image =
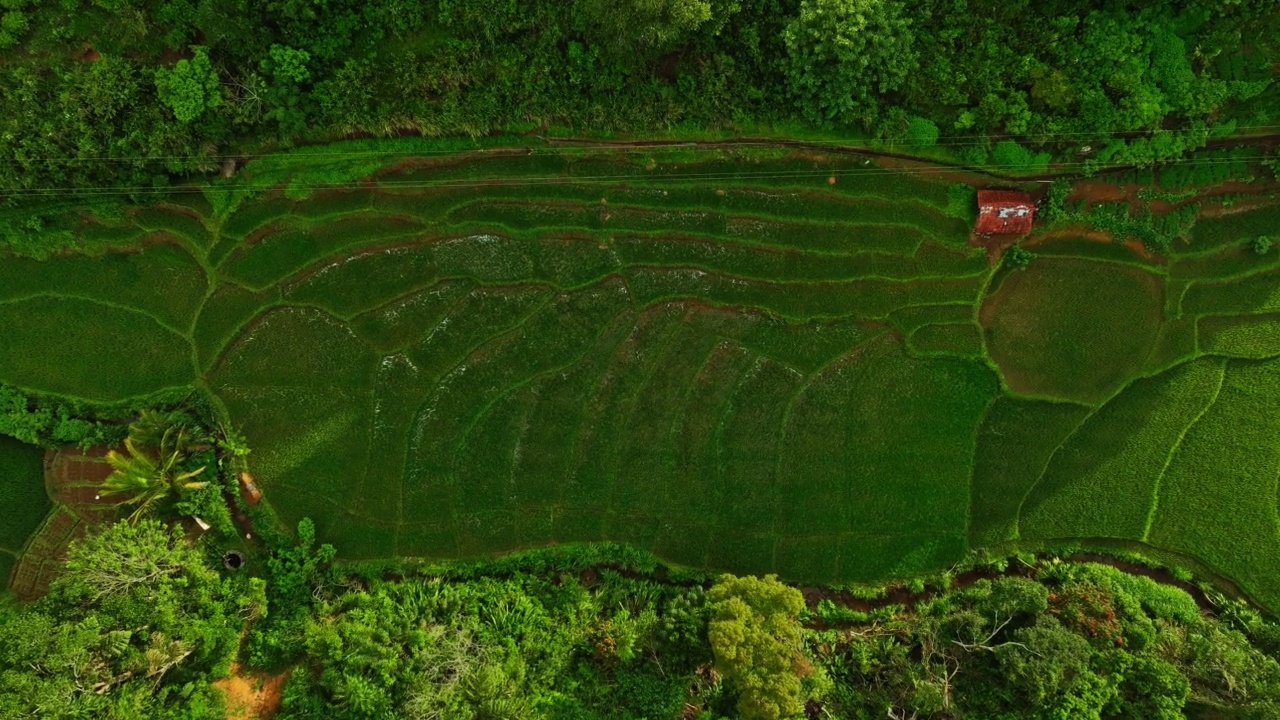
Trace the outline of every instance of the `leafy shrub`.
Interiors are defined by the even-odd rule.
[[[774,575],[761,578],[724,575],[707,595],[714,612],[708,632],[719,670],[736,688],[739,694],[738,712],[744,720],[774,720],[799,714],[802,709],[802,686],[796,668],[801,652],[800,626],[796,618],[805,604],[799,592],[780,583]]]
[[[837,604],[825,598],[819,601],[817,608],[817,616],[825,623],[833,625],[843,623],[866,623],[870,617],[867,613],[854,610],[846,606]]]
[[[976,189],[972,186],[965,183],[953,183],[947,187],[947,202],[945,211],[947,215],[971,222],[977,213],[976,203]]]
[[[118,444],[127,432],[125,424],[113,421],[115,413],[106,412],[103,417],[97,417],[86,406],[56,398],[33,397],[11,386],[0,384],[0,434],[10,435],[28,443],[50,447],[71,444],[83,447]],[[120,408],[119,416],[127,414],[129,408]]]
[[[238,581],[224,581],[206,561],[201,551],[186,544],[181,528],[167,528],[152,519],[135,524],[115,523],[70,544],[63,574],[55,580],[47,597],[14,613],[0,611],[0,708],[7,717],[113,717],[125,713],[137,719],[183,718],[210,720],[220,717],[221,699],[209,681],[217,672],[225,673],[237,646],[241,620],[236,599],[242,587]]]
[[[1071,186],[1068,180],[1059,177],[1049,184],[1046,203],[1042,212],[1042,217],[1046,223],[1051,225],[1066,219],[1068,215],[1068,211],[1066,207],[1066,199],[1070,192]]]
[[[1050,156],[1046,153],[1033,153],[1015,140],[1004,140],[999,142],[994,146],[988,159],[989,165],[997,169],[1008,172],[1042,172],[1046,169]]]
[[[201,46],[192,46],[193,56],[190,60],[186,59],[179,60],[173,69],[161,68],[156,70],[155,83],[159,99],[173,111],[175,117],[182,123],[190,123],[200,118],[208,110],[214,109],[221,105],[222,99],[220,82],[208,56],[208,48]]]
[[[1021,270],[1026,268],[1032,260],[1036,257],[1034,253],[1018,245],[1012,245],[1005,253],[1003,257],[1003,264],[1008,267],[1014,270]]]
[[[936,144],[940,134],[938,126],[933,122],[927,119],[919,117],[913,117],[908,124],[905,139],[909,145],[920,148],[931,147]]]

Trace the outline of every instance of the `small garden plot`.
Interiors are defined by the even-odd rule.
[[[987,299],[981,311],[988,349],[1009,388],[1020,394],[1096,403],[1107,399],[1142,369],[1160,328],[1163,302],[1162,287],[1158,276],[1135,267],[1075,259],[1045,258],[1033,261],[1025,271],[1008,274],[996,292]]]

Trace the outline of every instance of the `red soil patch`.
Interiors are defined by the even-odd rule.
[[[97,497],[100,484],[112,471],[105,458],[109,448],[99,447],[84,450],[74,447],[67,447],[60,450],[47,452],[44,461],[45,488],[56,505],[53,514],[31,539],[10,575],[8,588],[23,599],[33,599],[43,595],[60,570],[69,542],[85,534],[90,526],[111,520],[116,514],[115,500]]]
[[[1086,225],[1067,225],[1036,234],[1023,243],[1027,248],[1033,248],[1056,239],[1084,239],[1089,241],[1109,244],[1115,242],[1114,236],[1110,233],[1093,228]],[[1164,263],[1166,259],[1162,256],[1152,253],[1141,241],[1133,239],[1127,239],[1122,244],[1137,257],[1145,261],[1158,264]]]
[[[278,233],[285,230],[289,229],[290,224],[281,220],[274,220],[263,225],[253,230],[244,237],[243,243],[247,246],[251,246],[259,242],[268,236]]]
[[[101,522],[114,513],[116,499],[99,497],[98,491],[102,482],[113,471],[105,459],[109,448],[97,447],[82,451],[73,446],[46,454],[45,465],[46,486],[52,499],[56,502],[65,506],[83,521],[92,523]]]
[[[50,584],[60,569],[66,553],[66,547],[72,539],[83,536],[86,526],[77,516],[64,507],[57,507],[52,516],[31,540],[11,572],[8,588],[19,597],[26,600],[34,599],[46,593]]]
[[[1147,186],[1139,185],[1119,185],[1107,182],[1101,179],[1092,179],[1074,182],[1066,199],[1068,203],[1077,202],[1083,200],[1090,204],[1110,202],[1123,202],[1130,201],[1136,197],[1136,191]]]
[[[1273,202],[1265,194],[1276,188],[1277,182],[1248,182],[1235,180],[1207,187],[1196,187],[1194,195],[1178,201],[1150,200],[1150,208],[1153,213],[1162,214],[1184,205],[1197,202],[1205,203],[1201,213],[1207,215],[1224,214],[1242,206],[1254,206]],[[1126,202],[1133,208],[1143,207],[1148,202],[1139,197],[1138,191],[1156,189],[1151,186],[1133,183],[1123,184],[1108,183],[1103,178],[1074,181],[1066,199],[1068,203],[1083,201],[1089,204]],[[1244,195],[1252,197],[1238,201],[1230,208],[1211,203],[1213,199],[1225,195]]]
[[[261,673],[243,673],[239,664],[233,664],[230,677],[214,681],[213,685],[225,694],[227,703],[227,720],[265,720],[276,714],[280,708],[282,689],[289,676],[289,671],[275,675],[268,675]]]
[[[377,183],[390,181],[389,186],[394,187],[395,175],[409,171],[422,169],[448,167],[456,167],[477,158],[521,156],[533,154],[534,148],[488,148],[475,150],[444,158],[420,157],[403,158],[374,172],[364,181]],[[467,181],[466,185],[484,185],[504,182],[502,178],[490,179],[477,178]],[[413,180],[423,180],[426,175],[407,178]],[[415,131],[412,135],[419,135]]]
[[[968,243],[969,246],[984,249],[989,264],[993,266],[999,263],[1005,251],[1026,236],[1022,235],[990,235],[971,232]]]

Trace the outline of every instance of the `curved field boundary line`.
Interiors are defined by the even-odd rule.
[[[406,242],[380,243],[366,247],[354,245],[341,248],[268,285],[258,288],[233,278],[219,278],[251,292],[258,293],[273,289],[286,293],[302,286],[312,276],[330,267],[338,267],[351,260],[386,251],[411,250],[448,242],[465,240],[486,234],[494,226],[489,225],[460,233],[420,236]],[[627,232],[615,237],[622,240],[642,240],[697,243],[715,247],[727,245],[779,257],[793,256],[798,254],[847,258],[878,257],[917,262],[921,248],[930,245],[945,253],[955,254],[957,261],[974,257],[960,253],[955,246],[925,240],[910,255],[871,250],[837,253],[746,241],[728,240],[715,235],[680,232]],[[692,263],[626,262],[607,272],[575,285],[558,285],[543,278],[531,277],[527,281],[552,285],[563,290],[577,290],[594,284],[628,267],[688,268],[721,275],[776,283],[817,284],[863,280],[879,280],[897,282],[964,279],[978,276],[990,271],[986,267],[974,268],[972,272],[952,275],[936,275],[928,274],[899,277],[871,274],[816,280],[789,280],[775,281],[708,268]],[[536,242],[547,238],[547,233],[516,232],[505,236],[512,240]],[[494,284],[466,274],[445,274],[432,280],[469,279],[481,284]],[[351,319],[379,306],[353,312],[350,316],[334,315],[345,319]],[[393,298],[381,304],[393,303],[397,298]],[[897,227],[892,225],[879,225],[888,228]],[[511,284],[509,280],[497,284]]]
[[[423,287],[392,299],[370,310],[356,313],[348,317],[337,314],[328,308],[316,303],[283,299],[269,303],[261,308],[253,315],[241,323],[226,336],[202,373],[206,377],[215,373],[227,353],[232,347],[240,342],[246,330],[251,326],[257,324],[272,311],[291,308],[315,310],[324,314],[336,322],[350,328],[350,323],[358,317],[386,306],[429,288],[438,283],[434,282]],[[517,283],[482,283],[467,276],[454,276],[439,280],[468,280],[475,283],[476,287],[482,287],[488,289],[542,286],[554,296],[557,292],[557,288],[539,282]],[[352,329],[360,344],[371,353],[381,354],[381,351],[371,346]],[[450,307],[450,311],[459,304],[466,300],[469,295],[464,295]],[[470,353],[481,347],[482,343],[471,348]],[[515,327],[498,331],[500,335]],[[402,351],[407,345],[396,350]],[[396,354],[395,350],[388,354]]]
[[[734,346],[749,356],[742,368],[732,389],[726,393],[722,402],[716,412],[717,420],[708,442],[709,454],[714,460],[713,466],[714,470],[711,480],[717,510],[712,516],[707,524],[713,536],[719,534],[722,526],[722,514],[718,509],[723,501],[722,492],[725,449],[723,441],[724,431],[729,419],[733,415],[734,401],[743,387],[752,376],[756,368],[765,357],[759,353],[735,343]]]
[[[597,389],[620,351],[622,347],[632,336],[635,324],[639,318],[639,312],[632,306],[623,313],[619,313],[607,327],[601,337],[607,337],[616,323],[632,323],[632,332],[619,332],[617,340],[612,346],[607,358],[601,362],[599,371],[593,374],[589,387]],[[572,434],[572,441],[568,450],[568,472],[572,472],[578,458],[578,448],[585,430],[584,420],[587,413],[584,407]],[[563,483],[557,486],[556,500],[552,507],[560,508],[567,507],[563,500],[563,492],[567,483]]]
[[[807,393],[814,382],[836,366],[854,363],[865,354],[870,346],[887,337],[892,337],[892,332],[885,330],[872,334],[840,355],[832,358],[802,378],[795,391],[787,401],[779,426],[778,450],[774,465],[775,476],[780,483],[783,476],[782,464],[785,454],[783,449],[790,427],[791,417],[796,403]],[[835,556],[832,561],[839,567],[843,552],[844,543],[837,543]],[[779,530],[778,512],[775,512],[772,521],[772,529],[775,537],[783,537]],[[831,536],[838,539],[843,538],[844,533],[836,533]],[[774,566],[776,569],[776,558],[777,544],[775,544]],[[729,394],[730,401],[735,395]],[[848,495],[847,489],[843,494]]]
[[[1044,473],[1047,473],[1049,466],[1053,464],[1053,459],[1057,454],[1075,435],[1098,411],[1108,404],[1127,389],[1138,380],[1152,378],[1159,374],[1166,373],[1177,366],[1195,361],[1207,355],[1201,354],[1197,347],[1197,354],[1189,359],[1180,361],[1169,366],[1169,368],[1161,368],[1145,374],[1141,373],[1136,374],[1128,380],[1114,393],[1101,402],[1096,406],[1092,406],[1087,415],[1071,430],[1053,450],[1047,460],[1046,463],[1034,482],[1023,495],[1023,499],[1018,504],[1018,515],[1015,516],[1014,525],[1015,539],[1020,539],[1020,534],[1018,534],[1019,526],[1021,519],[1021,510],[1028,497],[1035,491],[1044,478]],[[1005,393],[1011,397],[1016,397],[1027,398],[1027,400],[1039,400],[1055,402],[1072,402],[1076,405],[1076,402],[1059,397],[1028,395],[1021,393],[1012,392],[1005,388]],[[1183,438],[1190,426],[1187,427],[1183,429]],[[1197,416],[1197,421],[1203,414],[1202,412],[1201,415]],[[1151,529],[1148,522],[1147,530]],[[1206,412],[1211,405],[1206,407]],[[1166,460],[1165,466],[1169,465]],[[1221,389],[1221,383],[1218,388]]]
[[[987,275],[987,268],[982,268],[966,273],[950,275],[931,275],[927,274],[898,277],[871,273],[863,275],[844,276],[819,279],[794,279],[785,277],[774,279],[761,275],[730,273],[722,269],[689,262],[673,263],[651,262],[630,262],[623,265],[623,270],[652,270],[695,271],[708,275],[774,285],[801,286],[821,286],[835,284],[851,284],[859,282],[883,282],[904,284],[908,283],[973,279]]]
[[[574,367],[590,354],[612,326],[613,320],[603,323],[591,341],[584,344],[583,351],[564,363],[538,371],[526,378],[507,387],[490,399],[479,412],[472,415],[450,453],[450,457],[456,461],[467,445],[473,431],[482,418],[496,405],[514,394],[543,381],[547,378]],[[523,328],[528,319],[554,301],[554,296],[549,301],[521,320],[519,324],[501,335],[493,337],[490,342],[509,335]],[[518,448],[521,442],[518,438],[513,447]],[[528,431],[527,422],[521,434]],[[450,473],[456,477],[456,468]],[[612,316],[616,318],[623,313]]]
[[[1171,277],[1169,267],[1162,265],[1155,265],[1145,262],[1138,258],[1131,260],[1124,260],[1116,258],[1104,258],[1068,252],[1064,253],[1057,253],[1049,251],[1045,251],[1038,254],[1040,258],[1057,260],[1061,259],[1094,262],[1133,267],[1146,271],[1152,274],[1167,278]]]
[[[153,321],[163,329],[168,331],[190,344],[192,342],[189,335],[161,320],[148,311],[127,305],[72,293],[44,291],[0,300],[0,305],[13,304],[43,298],[75,300],[92,303],[116,309],[141,315]]]
[[[671,321],[670,326],[663,330],[663,334],[658,343],[658,351],[654,353],[643,373],[642,377],[629,396],[620,405],[624,408],[625,420],[621,423],[622,430],[608,448],[609,457],[605,466],[606,480],[608,485],[606,514],[612,514],[617,503],[618,496],[617,483],[617,468],[623,448],[622,438],[629,436],[627,430],[631,425],[641,392],[650,382],[658,369],[664,366],[663,360],[674,350],[675,342],[684,326],[683,322],[689,315],[690,309],[686,306],[679,319]]]
[[[974,497],[974,478],[977,467],[978,447],[989,414],[1001,396],[997,390],[987,403],[974,426],[968,445],[969,455],[969,472],[965,474],[966,488],[965,493],[968,499],[964,520],[963,534],[964,544],[967,549],[971,549]],[[1020,502],[1014,517],[1014,529],[1015,537],[1020,531],[1019,525],[1022,507],[1030,491]],[[1033,485],[1039,484],[1049,466],[1048,460]],[[1058,447],[1050,454],[1049,459],[1057,452]],[[909,345],[904,341],[904,348]],[[1072,433],[1076,432],[1077,428]]]
[[[1276,272],[1280,267],[1280,262],[1272,264],[1260,265],[1234,274],[1214,275],[1192,275],[1175,277],[1177,279],[1186,281],[1189,285],[1226,285]],[[1276,257],[1280,260],[1280,253],[1275,253]]]
[[[197,366],[197,377],[206,378],[214,372],[216,366],[221,360],[230,345],[237,341],[246,328],[257,321],[270,310],[285,306],[282,300],[277,299],[264,306],[244,320],[235,325],[226,335],[221,338],[217,346],[207,358],[199,358],[203,361]],[[198,354],[200,349],[196,347],[193,339],[193,354]],[[317,310],[325,311],[324,308],[316,307]],[[341,320],[335,316],[334,320]]]
[[[342,245],[314,258],[308,258],[300,262],[293,262],[290,268],[278,273],[279,277],[261,284],[257,284],[234,275],[234,266],[229,270],[223,267],[225,260],[248,257],[244,254],[230,253],[218,269],[218,279],[232,282],[253,293],[261,293],[278,286],[283,282],[295,277],[313,265],[333,264],[325,262],[332,256],[362,247],[360,241],[354,241]],[[421,230],[413,230],[402,233],[379,237],[377,241],[399,241],[415,237],[421,234]],[[251,251],[251,247],[245,251]]]
[[[1035,490],[1043,481],[1049,468],[1053,463],[1054,459],[1071,438],[1075,436],[1088,422],[1109,400],[1091,409],[1054,448],[1048,455],[1044,466],[1040,471],[1033,483],[1028,487],[1018,505],[1018,509],[1014,516],[1013,529],[1013,536],[1015,540],[1021,539],[1020,529],[1023,508],[1028,498],[1033,494]],[[1054,398],[1054,402],[1063,402],[1063,400]]]

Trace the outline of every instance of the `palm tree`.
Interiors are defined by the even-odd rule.
[[[106,496],[126,494],[130,496],[119,504],[138,504],[129,519],[135,521],[173,495],[205,487],[207,482],[192,480],[206,470],[204,466],[192,471],[178,473],[178,468],[188,456],[188,440],[185,426],[157,427],[158,423],[163,416],[151,417],[144,413],[139,423],[131,426],[131,434],[125,441],[127,454],[111,450],[106,459],[114,470],[103,482],[99,495]],[[146,449],[146,445],[153,445],[153,453]]]

